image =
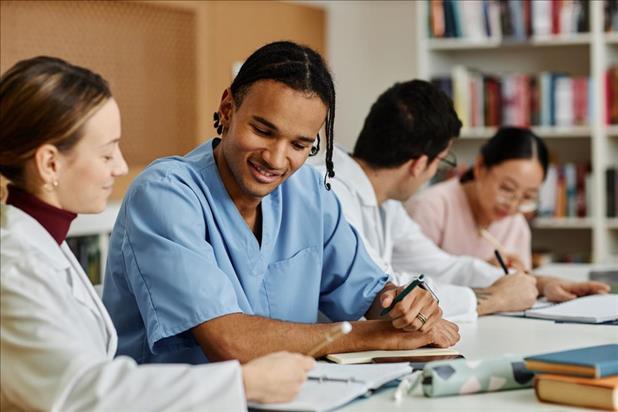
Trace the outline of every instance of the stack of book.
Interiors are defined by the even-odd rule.
[[[539,194],[539,200],[538,217],[545,217],[562,218],[567,217],[579,217],[581,218],[589,216],[591,211],[592,183],[592,176],[589,163],[581,163],[551,164],[548,168],[547,175]]]
[[[457,0],[428,0],[428,7],[430,36],[436,38],[463,38],[477,40],[490,38],[495,39],[507,39],[517,41],[524,41],[531,37],[546,37],[552,35],[560,35],[589,32],[589,5],[587,0],[466,0],[465,2]]]
[[[610,344],[545,354],[525,358],[526,367],[535,373],[534,387],[537,398],[541,401],[569,405],[614,410],[618,409],[618,345]]]
[[[526,127],[533,125],[544,126],[568,127],[589,124],[593,101],[590,78],[583,76],[570,76],[563,73],[544,72],[534,75],[522,73],[514,73],[499,75],[486,74],[463,66],[454,66],[451,76],[434,77],[431,82],[446,93],[452,100],[464,127],[477,127],[507,125]]]

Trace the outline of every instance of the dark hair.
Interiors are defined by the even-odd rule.
[[[326,64],[320,55],[309,47],[286,41],[279,41],[265,45],[254,52],[242,65],[230,88],[236,106],[240,106],[245,95],[251,85],[260,80],[273,80],[284,84],[297,91],[308,92],[317,95],[327,107],[328,111],[325,122],[326,136],[326,167],[325,186],[330,191],[330,185],[326,182],[327,178],[335,177],[332,159],[333,147],[333,128],[335,116],[335,90],[331,75]],[[317,140],[317,150],[311,152],[314,154],[319,150],[320,138],[318,133]]]
[[[401,83],[397,83],[381,94],[371,108],[354,148],[353,155],[376,167],[397,167],[411,159],[426,155],[432,160],[447,147],[452,139],[458,137],[462,124],[458,117],[448,96],[428,82],[421,80],[413,80]]]
[[[0,173],[15,185],[25,187],[23,171],[26,161],[32,157],[42,144],[53,144],[62,152],[66,152],[75,146],[82,136],[83,126],[90,116],[112,96],[107,83],[101,76],[81,67],[72,65],[58,58],[40,56],[18,62],[0,77]]]
[[[544,141],[530,130],[526,128],[512,127],[501,127],[492,138],[491,138],[481,147],[480,152],[482,156],[484,166],[489,168],[509,160],[520,159],[537,159],[543,170],[543,180],[547,174],[548,162],[548,151]],[[469,169],[461,176],[460,181],[463,183],[474,179],[473,168]]]

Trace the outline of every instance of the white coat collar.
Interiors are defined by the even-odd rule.
[[[12,234],[12,236],[22,242],[29,248],[37,251],[44,255],[50,265],[55,269],[64,270],[70,267],[70,264],[54,239],[44,227],[32,217],[20,209],[11,205],[6,205],[2,204],[0,210],[2,230]]]
[[[79,281],[83,283],[87,295],[78,292],[73,284],[69,285],[75,298],[91,310],[94,314],[102,319],[106,329],[107,339],[107,352],[113,356],[117,346],[117,335],[110,317],[91,283],[70,250],[65,241],[59,246],[55,240],[39,222],[29,215],[18,208],[11,205],[0,204],[0,212],[2,237],[10,235],[14,241],[22,242],[25,248],[41,254],[46,264],[59,271],[66,272],[72,270],[77,272]]]
[[[334,145],[333,160],[335,171],[335,178],[347,185],[353,193],[354,191],[364,206],[374,207],[378,206],[376,195],[370,180],[360,166],[347,152],[342,146]]]

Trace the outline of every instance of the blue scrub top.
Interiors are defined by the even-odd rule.
[[[347,223],[335,194],[324,189],[322,178],[311,166],[305,165],[262,200],[262,240],[260,244],[241,216],[223,185],[213,155],[216,139],[202,144],[184,157],[167,157],[154,162],[134,180],[125,197],[112,233],[105,277],[103,299],[119,334],[118,355],[130,355],[138,362],[204,363],[208,361],[190,330],[199,324],[230,313],[242,313],[293,322],[315,323],[319,310],[333,320],[356,320],[364,315],[388,279],[368,255],[357,232]]]

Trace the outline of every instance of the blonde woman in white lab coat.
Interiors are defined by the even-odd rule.
[[[115,177],[126,173],[127,168],[119,148],[120,118],[118,107],[104,79],[90,71],[51,57],[39,57],[17,63],[0,78],[0,173],[11,181],[6,205],[1,205],[0,252],[1,278],[0,345],[0,410],[94,411],[99,410],[246,410],[246,399],[262,402],[289,401],[297,392],[313,362],[312,358],[281,352],[259,358],[244,365],[231,361],[198,366],[180,365],[138,365],[129,357],[114,358],[117,342],[116,331],[101,301],[64,240],[75,213],[97,213],[104,209]]]

